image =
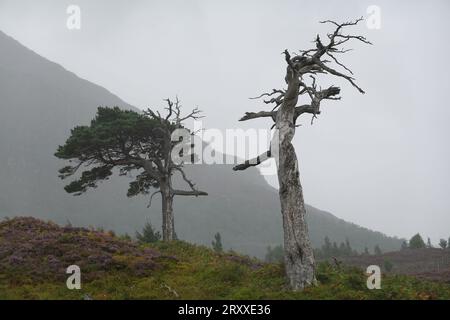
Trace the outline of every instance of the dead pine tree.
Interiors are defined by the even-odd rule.
[[[363,18],[351,22],[339,23],[329,20],[320,22],[335,26],[334,32],[327,34],[328,41],[325,45],[317,34],[315,41],[315,48],[300,51],[299,54],[291,55],[287,49],[283,52],[287,66],[285,80],[287,89],[276,89],[252,99],[259,99],[265,97],[264,103],[274,106],[271,111],[247,112],[239,121],[245,121],[258,118],[271,118],[274,123],[275,132],[268,151],[255,158],[235,166],[233,170],[244,170],[252,166],[256,166],[270,158],[274,158],[277,164],[278,182],[284,233],[284,256],[285,268],[290,287],[294,290],[301,290],[305,287],[316,283],[315,272],[315,262],[305,219],[306,213],[302,189],[299,177],[298,161],[292,142],[295,132],[297,119],[302,115],[307,114],[312,115],[311,123],[321,112],[320,107],[322,100],[339,100],[340,87],[331,86],[323,90],[316,84],[316,74],[322,74],[334,76],[345,79],[361,93],[365,93],[354,81],[353,72],[338,60],[337,56],[347,52],[351,49],[344,49],[343,45],[352,41],[359,41],[367,44],[371,44],[364,36],[344,34],[344,30],[359,23]],[[300,96],[308,97],[310,102],[306,104],[298,104]],[[340,67],[344,71],[337,71]]]

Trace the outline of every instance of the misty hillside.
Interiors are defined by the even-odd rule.
[[[23,215],[49,219],[63,224],[69,221],[75,225],[98,226],[133,235],[150,218],[155,226],[160,227],[160,205],[155,197],[151,208],[147,208],[148,198],[127,199],[126,194],[128,180],[124,177],[114,178],[83,196],[74,197],[63,190],[65,182],[58,180],[57,171],[64,164],[53,156],[58,145],[63,144],[73,126],[89,123],[98,106],[119,106],[123,108],[134,108],[103,88],[80,78],[60,66],[41,57],[0,31],[0,164],[0,217]],[[187,173],[196,181],[199,188],[208,191],[209,197],[175,199],[175,224],[178,237],[189,241],[209,245],[215,233],[221,232],[224,246],[252,255],[263,256],[268,245],[276,245],[282,242],[281,218],[277,191],[268,185],[256,169],[237,173],[231,171],[231,166],[219,165],[213,166],[198,165],[189,167]],[[385,251],[398,249],[402,241],[356,226],[329,214],[308,206],[308,219],[311,238],[315,247],[320,246],[326,235],[333,241],[341,242],[348,238],[354,249],[363,250],[366,245],[370,250],[377,244]]]

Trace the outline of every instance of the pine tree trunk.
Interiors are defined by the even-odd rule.
[[[305,218],[306,212],[303,196],[302,187],[300,183],[297,157],[293,146],[291,142],[295,133],[294,113],[298,95],[298,84],[296,79],[290,79],[285,99],[277,114],[276,125],[278,132],[278,155],[276,156],[278,165],[279,193],[283,221],[284,237],[284,259],[286,272],[290,287],[294,290],[301,290],[305,287],[316,283],[315,274],[315,263]]]
[[[160,185],[162,197],[162,221],[163,221],[162,225],[163,241],[170,241],[174,240],[174,233],[175,235],[174,226],[173,203],[173,196],[170,191],[170,184],[163,183]]]
[[[298,164],[294,148],[290,142],[281,144],[278,174],[280,187],[279,192],[283,220],[284,238],[284,257],[286,272],[290,285],[293,290],[301,290],[306,287],[315,283],[315,265],[313,253],[309,238],[307,224],[305,218],[306,212],[304,202],[302,189],[299,178]]]

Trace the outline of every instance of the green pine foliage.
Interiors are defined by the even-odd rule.
[[[416,249],[425,248],[426,246],[426,245],[423,239],[419,233],[418,233],[412,237],[409,242],[409,248],[412,249]]]
[[[327,235],[324,239],[323,245],[319,248],[314,249],[314,255],[317,260],[327,260],[332,258],[336,258],[349,257],[359,255],[357,251],[353,249],[348,239],[338,245],[336,242],[331,242],[330,238]],[[273,247],[268,245],[265,260],[267,262],[282,262],[284,258],[283,246],[279,245]],[[368,249],[365,247],[365,254],[369,255]]]
[[[137,240],[141,243],[153,243],[157,242],[161,240],[161,233],[158,231],[156,231],[150,222],[147,222],[144,227],[142,231],[142,233],[138,232],[136,232],[136,236]]]
[[[314,250],[315,257],[320,260],[325,260],[329,259],[333,257],[347,257],[351,256],[358,255],[358,252],[352,248],[349,239],[346,239],[345,242],[341,242],[338,247],[336,242],[331,243],[330,239],[327,235],[324,239],[324,242],[321,248],[318,248]]]
[[[212,246],[214,251],[217,252],[221,252],[223,251],[223,247],[222,242],[221,235],[220,233],[216,233],[212,242]]]
[[[55,157],[66,160],[72,160],[74,163],[59,169],[60,178],[64,179],[74,175],[79,170],[80,166],[89,164],[89,168],[83,167],[83,171],[80,176],[65,186],[66,192],[76,195],[80,195],[91,188],[96,188],[99,182],[109,179],[113,174],[113,168],[120,167],[120,174],[124,175],[131,171],[136,170],[138,166],[130,165],[120,165],[122,161],[128,159],[130,152],[135,152],[140,145],[146,145],[145,153],[149,155],[158,153],[160,149],[155,138],[158,133],[158,125],[155,120],[133,111],[123,110],[117,108],[99,107],[96,116],[89,126],[78,126],[71,130],[71,134],[64,145],[58,147]],[[158,187],[158,182],[145,174],[137,175],[135,182],[131,181],[127,195],[131,197],[141,193],[147,193],[151,187]],[[109,160],[113,154],[115,160]]]
[[[391,272],[392,271],[394,266],[392,262],[391,261],[386,259],[384,262],[383,266],[385,271],[387,272]]]

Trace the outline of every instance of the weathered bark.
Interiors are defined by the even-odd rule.
[[[162,225],[163,241],[170,241],[174,240],[175,231],[174,228],[173,200],[173,195],[170,189],[170,185],[167,181],[161,184],[162,206]]]
[[[316,282],[315,275],[315,265],[312,247],[309,238],[307,224],[305,220],[306,213],[303,196],[302,188],[300,182],[297,157],[293,146],[291,142],[295,133],[295,107],[298,100],[299,90],[299,81],[297,76],[292,76],[288,81],[288,89],[285,96],[285,99],[277,114],[276,123],[276,127],[278,131],[278,153],[275,157],[278,165],[279,194],[281,205],[281,211],[283,220],[284,238],[284,257],[286,273],[292,290],[300,290]]]
[[[288,140],[281,143],[278,173],[280,187],[279,192],[283,220],[284,238],[284,259],[286,272],[290,285],[293,290],[300,290],[316,282],[315,277],[315,265],[313,253],[310,242],[307,225],[305,218],[306,212],[304,202],[302,189],[299,178],[298,164],[294,148]]]
[[[280,187],[279,193],[283,220],[284,238],[284,257],[286,272],[290,285],[293,290],[300,290],[316,282],[315,275],[315,265],[313,253],[309,238],[307,224],[305,220],[305,216],[306,212],[304,202],[302,188],[299,179],[299,174],[297,161],[294,148],[290,142],[282,143],[280,154],[280,165],[278,170]]]

